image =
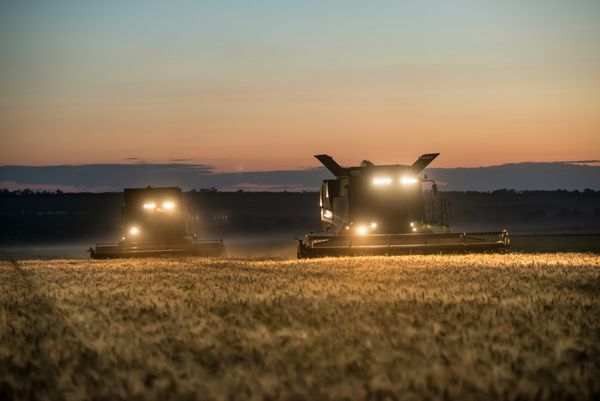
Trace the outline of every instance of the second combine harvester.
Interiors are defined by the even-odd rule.
[[[331,157],[324,154],[314,156],[337,178],[323,181],[320,194],[321,219],[324,232],[307,234],[304,239],[298,240],[297,253],[299,258],[327,256],[360,255],[377,255],[411,253],[433,253],[479,251],[502,251],[509,247],[508,231],[490,232],[451,233],[449,221],[449,201],[438,194],[436,183],[421,173],[440,153],[424,154],[413,165],[375,165],[366,161],[355,167],[342,167]],[[423,183],[431,184],[431,190],[423,191]]]
[[[121,239],[118,243],[98,244],[94,247],[88,250],[92,259],[128,258],[164,256],[225,256],[225,248],[222,240],[198,240],[193,230],[191,217],[184,206],[181,189],[177,187],[148,187],[146,188],[129,188],[124,190],[124,202],[121,210],[122,222],[122,234]]]

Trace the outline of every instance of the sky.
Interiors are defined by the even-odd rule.
[[[434,167],[485,166],[515,162],[599,159],[600,151],[600,1],[509,0],[505,1],[237,1],[66,1],[0,0],[0,165],[50,165],[106,163],[189,163],[207,165],[221,172],[284,170],[319,166],[313,154],[330,153],[343,164],[354,165],[364,159],[383,164],[412,163],[421,153],[442,152]]]

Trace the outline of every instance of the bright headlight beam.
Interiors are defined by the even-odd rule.
[[[365,226],[358,226],[356,229],[357,234],[360,235],[366,235],[368,232],[368,228]]]
[[[400,180],[401,184],[405,185],[409,185],[416,184],[418,181],[418,179],[414,177],[402,177]]]
[[[391,184],[392,180],[391,178],[387,177],[377,177],[373,179],[373,184],[378,185],[387,185]]]
[[[148,202],[143,205],[143,208],[149,210],[154,209],[156,208],[156,204],[153,202]]]
[[[134,236],[139,234],[139,228],[135,226],[134,226],[130,228],[129,233]]]
[[[166,210],[171,210],[175,208],[175,204],[173,202],[169,201],[164,201],[162,205],[162,208]]]

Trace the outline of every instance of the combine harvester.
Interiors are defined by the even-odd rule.
[[[97,244],[95,248],[90,248],[88,251],[93,259],[165,256],[225,256],[225,249],[222,240],[196,240],[196,233],[191,233],[185,228],[189,221],[188,216],[183,207],[181,189],[177,187],[167,187],[157,188],[148,187],[146,188],[124,189],[124,203],[122,209],[122,226],[123,234],[119,243],[105,244]]]
[[[331,157],[324,154],[315,156],[337,179],[323,181],[320,194],[321,219],[324,232],[307,234],[304,239],[297,240],[297,258],[354,255],[375,255],[472,252],[501,251],[506,250],[510,243],[507,231],[490,232],[452,233],[450,229],[450,214],[449,201],[438,194],[435,182],[419,175],[440,153],[424,154],[412,165],[387,165],[377,166],[365,160],[359,167],[342,167]],[[423,191],[423,183],[431,184],[431,190]]]

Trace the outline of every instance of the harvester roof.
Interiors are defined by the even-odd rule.
[[[369,163],[365,163],[361,166],[345,167],[340,166],[332,157],[326,154],[315,155],[316,158],[331,172],[337,177],[360,175],[363,173],[383,173],[403,171],[410,172],[414,174],[418,174],[437,157],[439,153],[422,154],[412,165],[373,165]]]

